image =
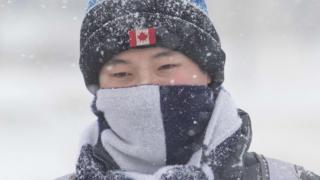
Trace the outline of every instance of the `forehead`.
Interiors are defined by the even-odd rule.
[[[152,62],[156,60],[160,60],[167,59],[172,60],[177,59],[188,59],[179,52],[164,48],[157,47],[153,47],[151,48],[145,48],[131,49],[118,54],[109,60],[106,64],[109,65],[128,64],[135,63]]]
[[[179,52],[165,48],[159,47],[148,47],[146,48],[142,48],[130,49],[126,51],[120,53],[114,56],[112,59],[114,58],[125,57],[130,57],[134,56],[147,58],[145,57],[157,57],[159,53],[160,54],[169,55]]]

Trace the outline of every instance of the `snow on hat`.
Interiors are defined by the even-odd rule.
[[[196,6],[200,9],[207,13],[208,13],[207,5],[206,4],[205,0],[190,0],[191,3]],[[88,11],[92,9],[95,6],[104,1],[105,0],[88,0]]]
[[[87,12],[82,24],[80,42],[80,68],[83,74],[86,85],[90,92],[95,93],[99,86],[99,73],[103,65],[115,55],[121,52],[132,48],[149,47],[151,46],[168,48],[177,51],[181,52],[193,60],[204,71],[208,73],[213,80],[211,86],[216,87],[222,84],[224,77],[225,54],[221,48],[219,37],[207,13],[207,8],[205,0],[89,0]]]

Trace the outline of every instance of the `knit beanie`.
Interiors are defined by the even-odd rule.
[[[87,87],[90,92],[94,94],[99,87],[99,74],[103,65],[114,56],[122,52],[133,48],[156,47],[161,47],[180,52],[192,59],[203,71],[208,73],[212,80],[210,86],[217,87],[221,85],[224,79],[224,74],[225,54],[221,48],[219,37],[209,17],[205,0],[90,0],[87,12],[83,21],[81,29],[80,46],[80,67]]]

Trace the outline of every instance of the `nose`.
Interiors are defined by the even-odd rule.
[[[139,72],[139,74],[138,83],[136,84],[140,85],[157,84],[159,83],[159,79],[152,71],[148,69],[145,69]]]

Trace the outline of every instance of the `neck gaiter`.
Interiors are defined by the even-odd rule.
[[[168,86],[145,85],[135,87],[111,89],[101,89],[97,91],[96,98],[96,106],[97,110],[103,113],[105,120],[110,128],[106,129],[101,132],[101,139],[102,145],[120,167],[120,169],[151,174],[163,166],[177,164],[186,164],[194,152],[200,149],[206,129],[214,108],[215,97],[212,89],[206,86]]]

